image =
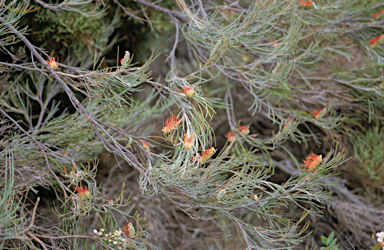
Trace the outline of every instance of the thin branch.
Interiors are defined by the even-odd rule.
[[[42,6],[47,9],[49,9],[53,11],[57,12],[60,6],[54,6],[46,3],[40,0],[34,0],[34,1]]]
[[[34,233],[33,235],[39,238],[56,239],[66,239],[70,238],[79,239],[90,239],[99,243],[105,247],[108,247],[98,238],[93,236],[81,235],[75,235],[57,236],[52,236],[36,234]]]
[[[34,206],[32,214],[32,218],[30,224],[23,232],[24,233],[30,230],[34,225],[34,223],[36,212],[37,207],[40,200],[40,196],[39,198],[38,196]]]
[[[134,0],[134,1],[139,3],[140,4],[150,7],[158,11],[166,14],[170,16],[172,16],[180,20],[181,22],[186,23],[188,22],[182,15],[177,12],[169,10],[151,3],[144,0]]]
[[[176,33],[174,45],[169,55],[165,61],[166,63],[169,59],[170,57],[171,61],[171,66],[172,70],[176,70],[176,62],[175,53],[177,46],[179,38],[179,28],[178,24],[174,18],[172,17],[171,17],[174,21],[176,28]]]
[[[247,246],[251,246],[251,245],[248,240],[247,235],[243,228],[237,220],[235,221],[238,226],[242,232],[243,233],[243,237],[246,242]]]
[[[115,0],[113,2],[117,4],[124,12],[126,14],[136,20],[140,23],[143,24],[145,20],[133,14],[126,10],[126,9],[119,1]]]
[[[25,233],[41,245],[44,250],[48,250],[48,249],[44,243],[32,233],[31,232],[27,232]]]

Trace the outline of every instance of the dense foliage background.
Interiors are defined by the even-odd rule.
[[[0,124],[0,245],[2,249],[302,249],[318,249],[327,245],[329,249],[380,249],[380,231],[384,231],[383,183],[384,115],[383,47],[384,3],[378,0],[323,0],[313,1],[281,0],[229,1],[177,0],[173,1],[121,0],[5,1],[0,4]]]

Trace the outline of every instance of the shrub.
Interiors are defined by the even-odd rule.
[[[34,5],[26,1],[6,1],[0,7],[2,59],[2,78],[0,106],[1,124],[1,173],[5,180],[1,185],[0,215],[3,219],[0,228],[2,247],[34,248],[97,249],[157,249],[148,232],[163,234],[158,229],[172,228],[171,214],[184,235],[189,235],[194,244],[184,242],[189,249],[215,248],[290,249],[301,246],[310,219],[323,214],[322,207],[331,196],[333,170],[346,161],[345,153],[336,146],[360,128],[363,122],[379,122],[383,119],[382,66],[383,62],[382,33],[383,22],[378,13],[378,1],[343,0],[297,1],[278,1],[264,0],[224,3],[176,0],[176,5],[138,0],[135,4],[118,1],[66,1],[55,3],[36,0]],[[136,39],[130,30],[117,30],[123,17],[142,32],[154,32],[154,36],[130,50],[124,47]],[[136,187],[148,199],[141,216],[135,213],[127,197]],[[107,151],[116,159],[116,165],[105,171],[93,158]],[[163,220],[156,221],[147,216],[153,207],[161,208],[157,203],[168,202],[167,212],[161,209]],[[55,223],[49,223],[38,214],[48,203],[54,214]],[[135,62],[135,53],[141,53],[140,48],[153,48],[153,53],[145,60]],[[123,35],[129,42],[114,39],[112,34]],[[125,184],[133,175],[137,181],[126,188]],[[167,240],[167,248],[177,248],[175,241]],[[200,230],[209,234],[218,233],[208,239],[201,235]],[[187,228],[186,214],[194,221]],[[236,246],[230,245],[228,237],[236,240]],[[367,242],[356,238],[356,244],[363,245]],[[43,196],[42,192],[51,192],[50,197]],[[117,44],[124,46],[122,52],[117,49]],[[380,230],[375,223],[370,230]],[[166,57],[157,54],[161,49]]]

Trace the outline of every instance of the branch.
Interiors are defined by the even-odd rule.
[[[24,233],[30,230],[34,225],[34,223],[36,212],[37,207],[40,200],[40,196],[39,198],[38,196],[34,206],[32,214],[32,218],[30,224],[23,232]]]
[[[39,238],[56,239],[60,239],[75,238],[75,239],[79,238],[86,239],[90,239],[95,241],[99,243],[107,249],[108,247],[108,246],[104,244],[101,240],[96,237],[92,236],[82,235],[76,235],[58,236],[49,236],[45,235],[35,234],[29,233]]]
[[[32,233],[30,232],[25,233],[41,245],[44,250],[48,250],[48,249],[45,244]]]
[[[181,22],[185,23],[189,22],[184,17],[177,12],[166,9],[162,7],[158,6],[155,4],[148,2],[144,0],[134,0],[134,1],[139,3],[140,4],[147,6],[165,14],[170,15],[168,16],[174,17],[180,20]]]
[[[238,226],[242,232],[243,234],[244,239],[246,242],[247,246],[251,246],[251,245],[248,240],[247,235],[243,228],[237,220],[235,221]]]

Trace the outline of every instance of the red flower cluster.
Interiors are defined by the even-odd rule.
[[[321,114],[323,110],[314,110],[310,113],[318,120],[319,119]]]
[[[231,142],[235,141],[236,137],[234,132],[230,131],[231,132],[228,132],[225,136],[229,142]]]
[[[172,130],[176,129],[180,121],[180,118],[173,115],[171,117],[166,120],[163,124],[163,128],[162,130],[164,134],[168,134],[168,133],[172,132]]]
[[[241,134],[246,135],[250,133],[249,127],[246,125],[241,125],[243,126],[239,126],[238,129]]]
[[[186,149],[190,149],[193,145],[193,135],[188,133],[184,133],[184,142],[183,144]]]
[[[383,9],[379,11],[375,14],[371,14],[372,17],[378,18],[384,13],[384,9]]]
[[[375,37],[371,39],[368,41],[370,44],[372,48],[374,48],[382,42],[383,38],[383,34],[379,35],[379,36],[375,38]]]
[[[300,1],[300,5],[303,6],[308,7],[306,6],[311,6],[315,3],[311,1]]]
[[[127,237],[134,237],[135,235],[135,230],[133,224],[131,222],[127,222],[124,228],[123,227],[123,232],[126,236],[127,234]]]
[[[148,143],[143,140],[141,140],[142,144],[145,149],[149,151],[150,150],[149,145],[151,143]]]
[[[192,97],[194,95],[195,89],[193,86],[192,88],[188,86],[183,86],[182,89],[182,91],[180,91],[185,93],[187,97]]]
[[[300,165],[309,169],[304,171],[307,171],[311,170],[315,168],[321,163],[322,159],[322,155],[317,155],[313,153],[311,153],[306,159],[305,161],[304,159],[304,164]]]
[[[212,148],[205,150],[204,151],[200,153],[200,162],[202,163],[206,161],[207,160],[212,157],[212,156],[216,151],[216,150],[213,146]]]
[[[88,197],[90,196],[90,192],[88,190],[86,185],[84,190],[83,187],[74,187],[74,189],[78,192],[80,197]]]
[[[58,58],[56,62],[56,59],[53,57],[52,57],[47,60],[46,61],[47,64],[54,70],[55,70],[59,67],[58,63],[59,59]]]

